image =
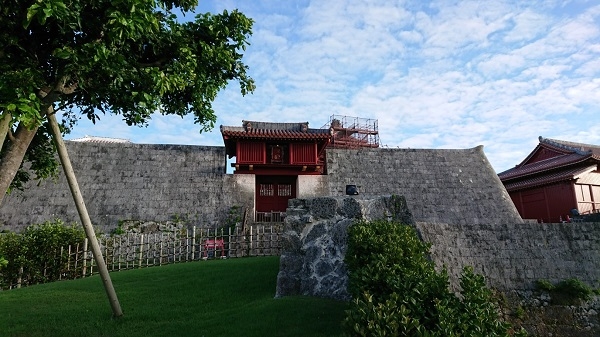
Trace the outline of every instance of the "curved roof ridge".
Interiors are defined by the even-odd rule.
[[[297,131],[301,131],[303,128],[307,130],[309,123],[307,122],[290,123],[288,122],[284,123],[255,121],[243,120],[242,122],[243,128],[250,124],[252,129],[271,130],[278,130]]]
[[[553,157],[511,168],[502,172],[498,173],[499,177],[504,180],[523,177],[524,176],[553,170],[557,168],[575,164],[583,161],[589,157],[583,157],[577,153],[571,153],[569,154],[564,154],[559,156]]]
[[[600,146],[589,144],[567,141],[560,140],[556,139],[546,138],[539,136],[539,142],[548,145],[561,149],[575,152],[581,155],[600,154]]]
[[[93,136],[85,135],[84,137],[72,139],[69,141],[76,142],[101,143],[132,143],[129,139],[121,138],[110,137],[98,136]]]

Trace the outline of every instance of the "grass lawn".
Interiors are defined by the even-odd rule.
[[[224,260],[202,261],[110,273],[125,316],[112,320],[112,312],[100,278],[95,276],[84,279],[65,281],[0,292],[0,336],[22,337],[49,336],[103,336],[107,337],[193,336],[270,336],[341,336],[340,325],[348,303],[309,297],[290,297],[274,299],[279,261],[279,257],[257,257]]]

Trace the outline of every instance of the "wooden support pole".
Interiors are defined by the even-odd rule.
[[[97,240],[94,231],[92,224],[76,179],[59,127],[54,113],[47,116],[63,169],[84,229],[87,237],[91,246],[92,253],[99,270],[100,275],[113,312],[113,317],[121,317],[123,313],[111,280]]]

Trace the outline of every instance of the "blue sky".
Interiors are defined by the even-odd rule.
[[[242,120],[282,122],[308,122],[311,128],[321,128],[333,114],[378,119],[382,147],[419,148],[468,148],[481,145],[495,170],[501,172],[519,163],[538,143],[538,136],[600,145],[600,5],[597,1],[513,0],[466,1],[318,0],[254,0],[202,1],[196,12],[220,12],[237,8],[256,22],[244,59],[258,87],[253,95],[241,96],[236,82],[220,93],[213,106],[218,117],[215,130],[201,134],[191,118],[155,116],[147,128],[128,127],[117,117],[104,115],[96,125],[82,120],[66,139],[80,138],[86,135],[129,139],[136,143],[223,145],[218,125],[241,126]]]

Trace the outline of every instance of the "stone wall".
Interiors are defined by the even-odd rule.
[[[437,265],[446,265],[452,279],[457,279],[463,265],[473,266],[476,272],[485,275],[490,286],[504,291],[518,289],[532,289],[537,280],[544,279],[557,283],[569,278],[576,278],[593,287],[599,287],[600,275],[600,223],[534,223],[489,225],[439,224],[417,223],[416,227],[424,241],[432,243],[431,255]]]
[[[431,257],[438,267],[446,266],[453,287],[457,287],[458,277],[465,266],[473,266],[475,271],[485,276],[488,285],[502,291],[532,289],[536,280],[545,279],[555,283],[570,278],[576,278],[596,288],[600,279],[600,225],[592,223],[552,224],[525,223],[498,225],[475,224],[471,225],[414,222],[408,202],[393,202],[391,197],[361,198],[341,198],[297,199],[290,203],[284,229],[284,242],[277,287],[277,296],[301,294],[336,298],[341,299],[348,295],[345,289],[347,279],[345,267],[342,262],[346,251],[346,230],[355,219],[395,218],[404,223],[413,224],[422,239],[432,244]]]
[[[198,225],[216,225],[231,206],[242,206],[254,210],[255,175],[226,175],[225,148],[204,146],[89,143],[67,142],[71,159],[93,223],[102,230],[114,228],[120,220],[146,220],[165,221],[177,217],[191,219]],[[323,196],[344,196],[346,184],[359,185],[362,196],[390,195],[405,195],[416,222],[464,224],[490,224],[517,223],[522,221],[501,183],[486,158],[481,147],[463,150],[387,149],[327,150],[327,176],[298,176],[297,191],[299,198]],[[57,183],[46,181],[39,186],[31,183],[24,193],[17,192],[7,197],[0,209],[0,228],[19,230],[30,224],[41,222],[58,217],[68,222],[77,221],[78,217],[62,172]]]
[[[93,224],[101,230],[115,228],[119,220],[143,220],[166,221],[176,217],[189,219],[199,225],[213,225],[220,221],[232,205],[243,205],[253,198],[254,181],[249,192],[247,177],[225,175],[225,147],[164,145],[87,143],[67,142],[69,154]],[[7,196],[0,210],[0,228],[2,223],[14,230],[19,230],[32,223],[38,223],[58,217],[68,222],[79,221],[76,209],[64,177],[62,170],[57,181],[45,180],[38,186],[32,183],[24,193],[17,191]]]
[[[347,229],[357,219],[372,220],[390,217],[393,211],[397,216],[402,216],[402,221],[410,223],[412,219],[406,209],[403,198],[400,206],[392,205],[389,198],[370,199],[347,197],[320,197],[307,199],[296,199],[290,200],[284,224],[284,232],[282,236],[282,252],[277,283],[276,297],[295,295],[306,295],[345,300],[351,299],[347,290],[347,270],[344,262],[344,258],[347,248]]]
[[[358,185],[362,196],[401,195],[405,197],[416,222],[462,224],[486,224],[519,223],[523,222],[508,194],[484,154],[482,145],[475,148],[455,150],[443,149],[361,149],[351,150],[339,149],[327,151],[327,174],[330,196],[345,195],[345,185],[350,184]]]

